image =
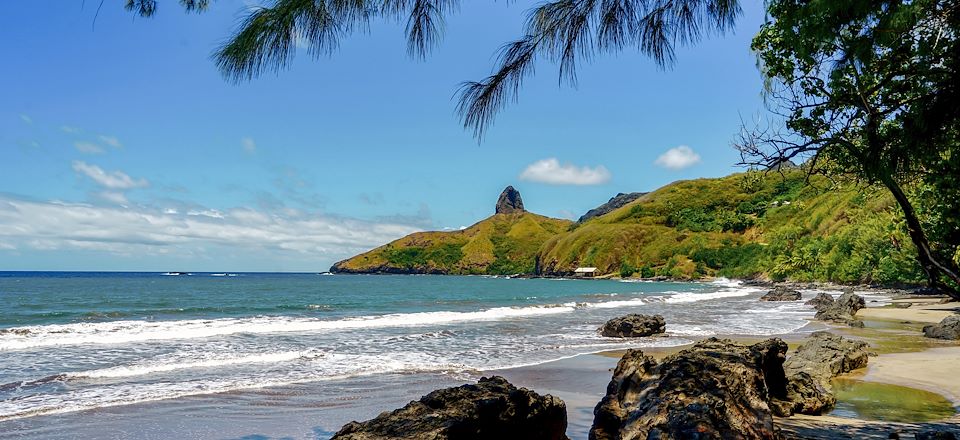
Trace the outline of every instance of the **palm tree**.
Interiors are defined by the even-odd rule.
[[[533,74],[537,58],[545,58],[559,64],[560,82],[576,85],[576,66],[579,61],[588,61],[597,54],[618,52],[632,48],[649,57],[662,69],[671,66],[675,60],[675,45],[695,43],[707,35],[724,32],[732,27],[741,11],[738,0],[550,0],[529,10],[523,36],[502,46],[492,74],[481,80],[464,82],[460,88],[457,109],[465,128],[481,139],[499,111],[518,98],[518,92],[524,80]],[[461,0],[273,0],[272,6],[253,8],[231,37],[215,54],[216,63],[224,76],[233,81],[249,80],[265,72],[285,69],[297,52],[298,43],[307,42],[309,54],[315,58],[329,56],[336,50],[340,40],[366,28],[373,19],[405,21],[409,55],[422,59],[435,47],[443,33],[445,16],[457,10]],[[127,0],[127,9],[146,16],[155,14],[157,0]],[[189,11],[203,11],[210,0],[181,0],[181,5]]]

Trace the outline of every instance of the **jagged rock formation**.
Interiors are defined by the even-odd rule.
[[[601,216],[620,208],[646,194],[648,194],[643,192],[635,192],[631,193],[619,193],[604,204],[590,210],[578,219],[576,223],[582,223],[592,218]]]
[[[960,315],[955,315],[946,317],[938,324],[925,326],[922,331],[926,337],[932,338],[952,340],[960,339]]]
[[[618,363],[607,389],[607,394],[594,410],[595,418],[589,436],[591,440],[646,439],[777,439],[769,404],[768,394],[785,395],[785,380],[782,367],[787,347],[783,341],[775,338],[750,346],[739,345],[731,341],[711,338],[667,358],[659,363],[639,350],[629,350]]]
[[[480,379],[479,383],[433,391],[420,399],[392,412],[385,412],[367,422],[350,422],[340,429],[330,440],[418,440],[422,439],[441,440],[521,439],[538,440],[566,440],[566,409],[563,401],[551,395],[541,395],[523,388],[517,388],[500,376]]]
[[[816,332],[787,359],[783,366],[787,380],[786,399],[775,398],[771,405],[778,416],[787,416],[797,413],[812,415],[820,415],[832,410],[836,403],[830,382],[834,377],[867,366],[869,353],[869,346],[866,342],[848,339],[826,332]]]
[[[650,336],[665,333],[665,321],[662,315],[652,315],[631,314],[624,316],[615,318],[608,321],[599,329],[602,336],[608,337],[627,338]]]
[[[781,286],[777,286],[765,294],[760,299],[760,301],[796,301],[801,299],[801,292]]]
[[[853,289],[846,289],[843,294],[832,303],[818,307],[815,319],[830,322],[848,325],[852,327],[863,327],[863,322],[855,318],[856,313],[861,309],[865,307],[865,300],[860,296],[853,293]]]
[[[503,191],[499,197],[496,205],[495,212],[497,214],[509,214],[526,212],[523,205],[522,199],[519,192],[511,186],[507,186]]]
[[[805,302],[805,305],[810,305],[819,311],[822,308],[826,308],[834,303],[834,299],[831,295],[827,293],[822,292],[817,294],[814,298]]]

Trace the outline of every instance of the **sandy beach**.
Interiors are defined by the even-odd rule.
[[[957,342],[936,340],[923,337],[921,330],[923,325],[938,322],[960,308],[960,303],[940,304],[941,299],[895,299],[889,306],[864,308],[856,315],[866,323],[863,329],[829,325],[814,320],[804,331],[781,336],[793,350],[810,331],[826,329],[846,337],[866,340],[878,355],[870,358],[868,366],[843,378],[854,381],[903,387],[894,389],[901,393],[916,394],[923,390],[946,398],[955,409],[960,408],[960,381],[956,380],[956,366],[960,364],[960,346]],[[515,384],[560,397],[567,403],[569,425],[568,434],[573,438],[586,438],[593,418],[593,408],[603,396],[612,371],[624,351],[620,350],[579,356],[541,365],[491,372],[505,377]],[[842,415],[778,417],[777,422],[788,438],[821,439],[847,438],[852,439],[869,438],[886,439],[893,432],[910,439],[917,430],[936,428],[960,431],[960,416],[956,415],[938,420],[919,423],[907,423],[884,420],[865,420]],[[646,353],[656,358],[661,358],[682,350],[686,346],[643,349]],[[760,338],[733,337],[743,343],[756,343]],[[885,402],[881,400],[871,403],[878,406],[893,402]],[[843,406],[842,398],[837,407]]]

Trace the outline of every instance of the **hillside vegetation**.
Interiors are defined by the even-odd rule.
[[[335,264],[331,270],[335,272],[354,273],[510,274],[535,274],[536,255],[545,241],[567,230],[572,221],[555,219],[527,212],[496,214],[463,230],[444,232],[423,232],[415,233],[365,253]]]
[[[745,172],[721,178],[679,181],[653,191],[620,208],[580,224],[525,213],[493,216],[462,231],[417,233],[335,265],[333,271],[350,272],[570,275],[578,267],[597,267],[601,273],[627,277],[665,277],[687,279],[714,276],[804,281],[867,282],[887,284],[919,282],[924,278],[914,259],[914,250],[903,230],[897,206],[885,191],[860,188],[851,183],[840,184],[796,170],[786,170],[782,173]]]

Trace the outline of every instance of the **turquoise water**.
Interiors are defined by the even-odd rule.
[[[306,384],[323,384],[310,388],[314,395],[361,388],[388,376],[393,386],[474,380],[483,371],[538,364],[585,353],[630,347],[679,345],[710,335],[768,335],[788,333],[804,326],[813,311],[800,303],[760,303],[761,290],[725,280],[709,283],[632,283],[607,280],[571,280],[436,276],[368,276],[300,274],[185,274],[177,276],[154,273],[6,273],[0,274],[0,433],[6,426],[30,432],[32,424],[51,423],[45,417],[164,401],[185,401],[203,396]],[[627,313],[661,313],[668,322],[668,336],[627,341],[603,338],[595,331],[606,319]],[[384,410],[395,403],[370,392],[368,405]]]

